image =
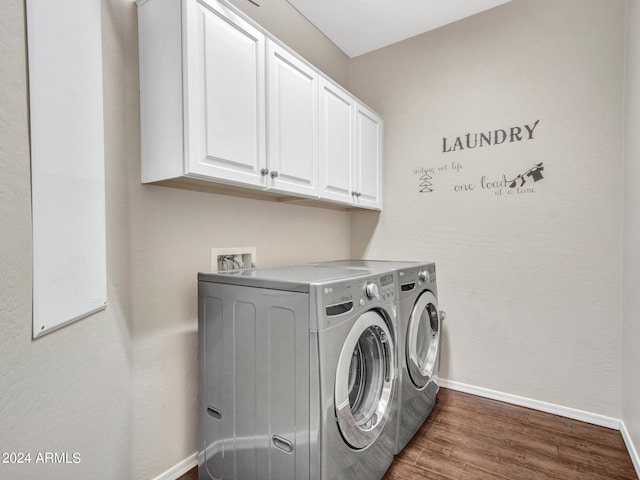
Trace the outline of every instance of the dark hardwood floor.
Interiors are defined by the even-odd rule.
[[[397,457],[383,480],[450,479],[506,479],[510,480],[533,479],[583,480],[588,479],[637,479],[629,454],[619,431],[597,426],[534,410],[443,388],[440,392],[433,412],[413,439]]]
[[[504,480],[551,479],[561,480],[638,479],[626,447],[619,431],[597,426],[534,410],[443,388],[439,393],[436,405],[431,415],[413,439],[396,458],[383,480],[431,480],[500,479]],[[196,480],[198,470],[194,468],[177,480]]]

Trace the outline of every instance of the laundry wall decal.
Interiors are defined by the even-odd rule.
[[[481,190],[492,191],[496,195],[510,195],[532,194],[536,193],[536,189],[533,184],[543,179],[542,171],[545,170],[542,161],[524,172],[517,175],[510,180],[505,173],[499,180],[492,180],[483,175],[480,180],[479,184]],[[465,188],[462,188],[458,185],[453,187],[455,192],[474,190],[474,184],[465,184]]]
[[[522,126],[512,126],[505,129],[504,128],[496,129],[473,133],[468,133],[457,136],[453,140],[443,136],[442,152],[445,153],[499,145],[506,143],[510,143],[533,140],[535,130],[539,124],[539,119],[531,124],[526,124]]]
[[[543,163],[539,163],[527,171],[522,174],[517,175],[509,184],[509,188],[515,188],[520,181],[520,187],[524,186],[527,180],[525,177],[529,177],[534,181],[532,182],[537,182],[543,178],[542,171],[544,170]]]
[[[420,193],[429,193],[433,192],[431,180],[433,179],[432,174],[431,176],[432,171],[427,171],[422,175],[420,177]]]
[[[450,154],[460,151],[478,149],[512,143],[514,147],[521,142],[529,142],[536,139],[543,130],[539,129],[541,122],[540,118],[536,120],[507,127],[490,129],[459,135],[455,137],[442,137],[442,149],[437,156],[444,155],[434,163],[411,169],[419,193],[430,193],[447,191],[459,193],[488,192],[498,196],[506,196],[536,193],[535,184],[543,179],[544,164],[538,161],[530,168],[514,175],[513,171],[522,167],[511,167],[511,173],[496,173],[498,162],[503,166],[506,160],[511,164],[517,162],[521,166],[524,158],[503,158],[503,155],[489,156],[483,153],[474,162],[471,152],[457,156]],[[531,156],[532,150],[527,147],[526,156]],[[498,149],[489,151],[485,149],[486,153],[498,153]],[[440,148],[436,142],[434,148]],[[513,151],[508,149],[501,152]]]
[[[539,162],[528,169],[514,176],[503,174],[498,176],[486,175],[481,175],[477,183],[468,179],[454,181],[453,185],[449,184],[449,188],[455,192],[467,192],[482,191],[491,192],[496,195],[516,195],[537,193],[534,184],[544,179],[543,173],[544,169],[544,162]],[[437,168],[425,167],[413,169],[413,174],[417,176],[418,188],[418,193],[433,193],[435,189],[434,183],[442,184],[440,178],[454,174],[455,178],[459,178],[456,174],[460,174],[463,170],[463,166],[458,161],[441,165]]]

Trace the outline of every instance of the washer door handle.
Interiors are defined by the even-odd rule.
[[[277,435],[273,435],[272,438],[273,445],[277,448],[287,453],[292,453],[294,449],[293,443],[282,437]]]
[[[208,406],[206,409],[208,414],[212,417],[218,420],[220,420],[222,418],[222,414],[220,410],[211,406]]]

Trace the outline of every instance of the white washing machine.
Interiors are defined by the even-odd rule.
[[[320,266],[294,266],[245,270],[229,273],[199,274],[199,479],[343,480],[373,480],[382,478],[393,459],[396,429],[395,408],[397,385],[395,311],[396,281],[393,273],[382,274]]]
[[[380,274],[386,272],[394,272],[396,280],[397,318],[398,337],[397,352],[399,374],[398,407],[396,414],[396,436],[394,453],[399,453],[417,432],[433,409],[439,387],[438,378],[441,349],[441,324],[445,317],[444,312],[438,310],[435,263],[383,261],[369,260],[342,260],[315,264],[336,268],[354,269],[360,271],[364,269]]]

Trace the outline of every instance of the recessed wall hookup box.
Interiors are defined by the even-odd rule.
[[[216,272],[218,271],[233,270],[256,267],[257,263],[256,251],[256,247],[233,247],[229,248],[211,248],[211,271]]]

